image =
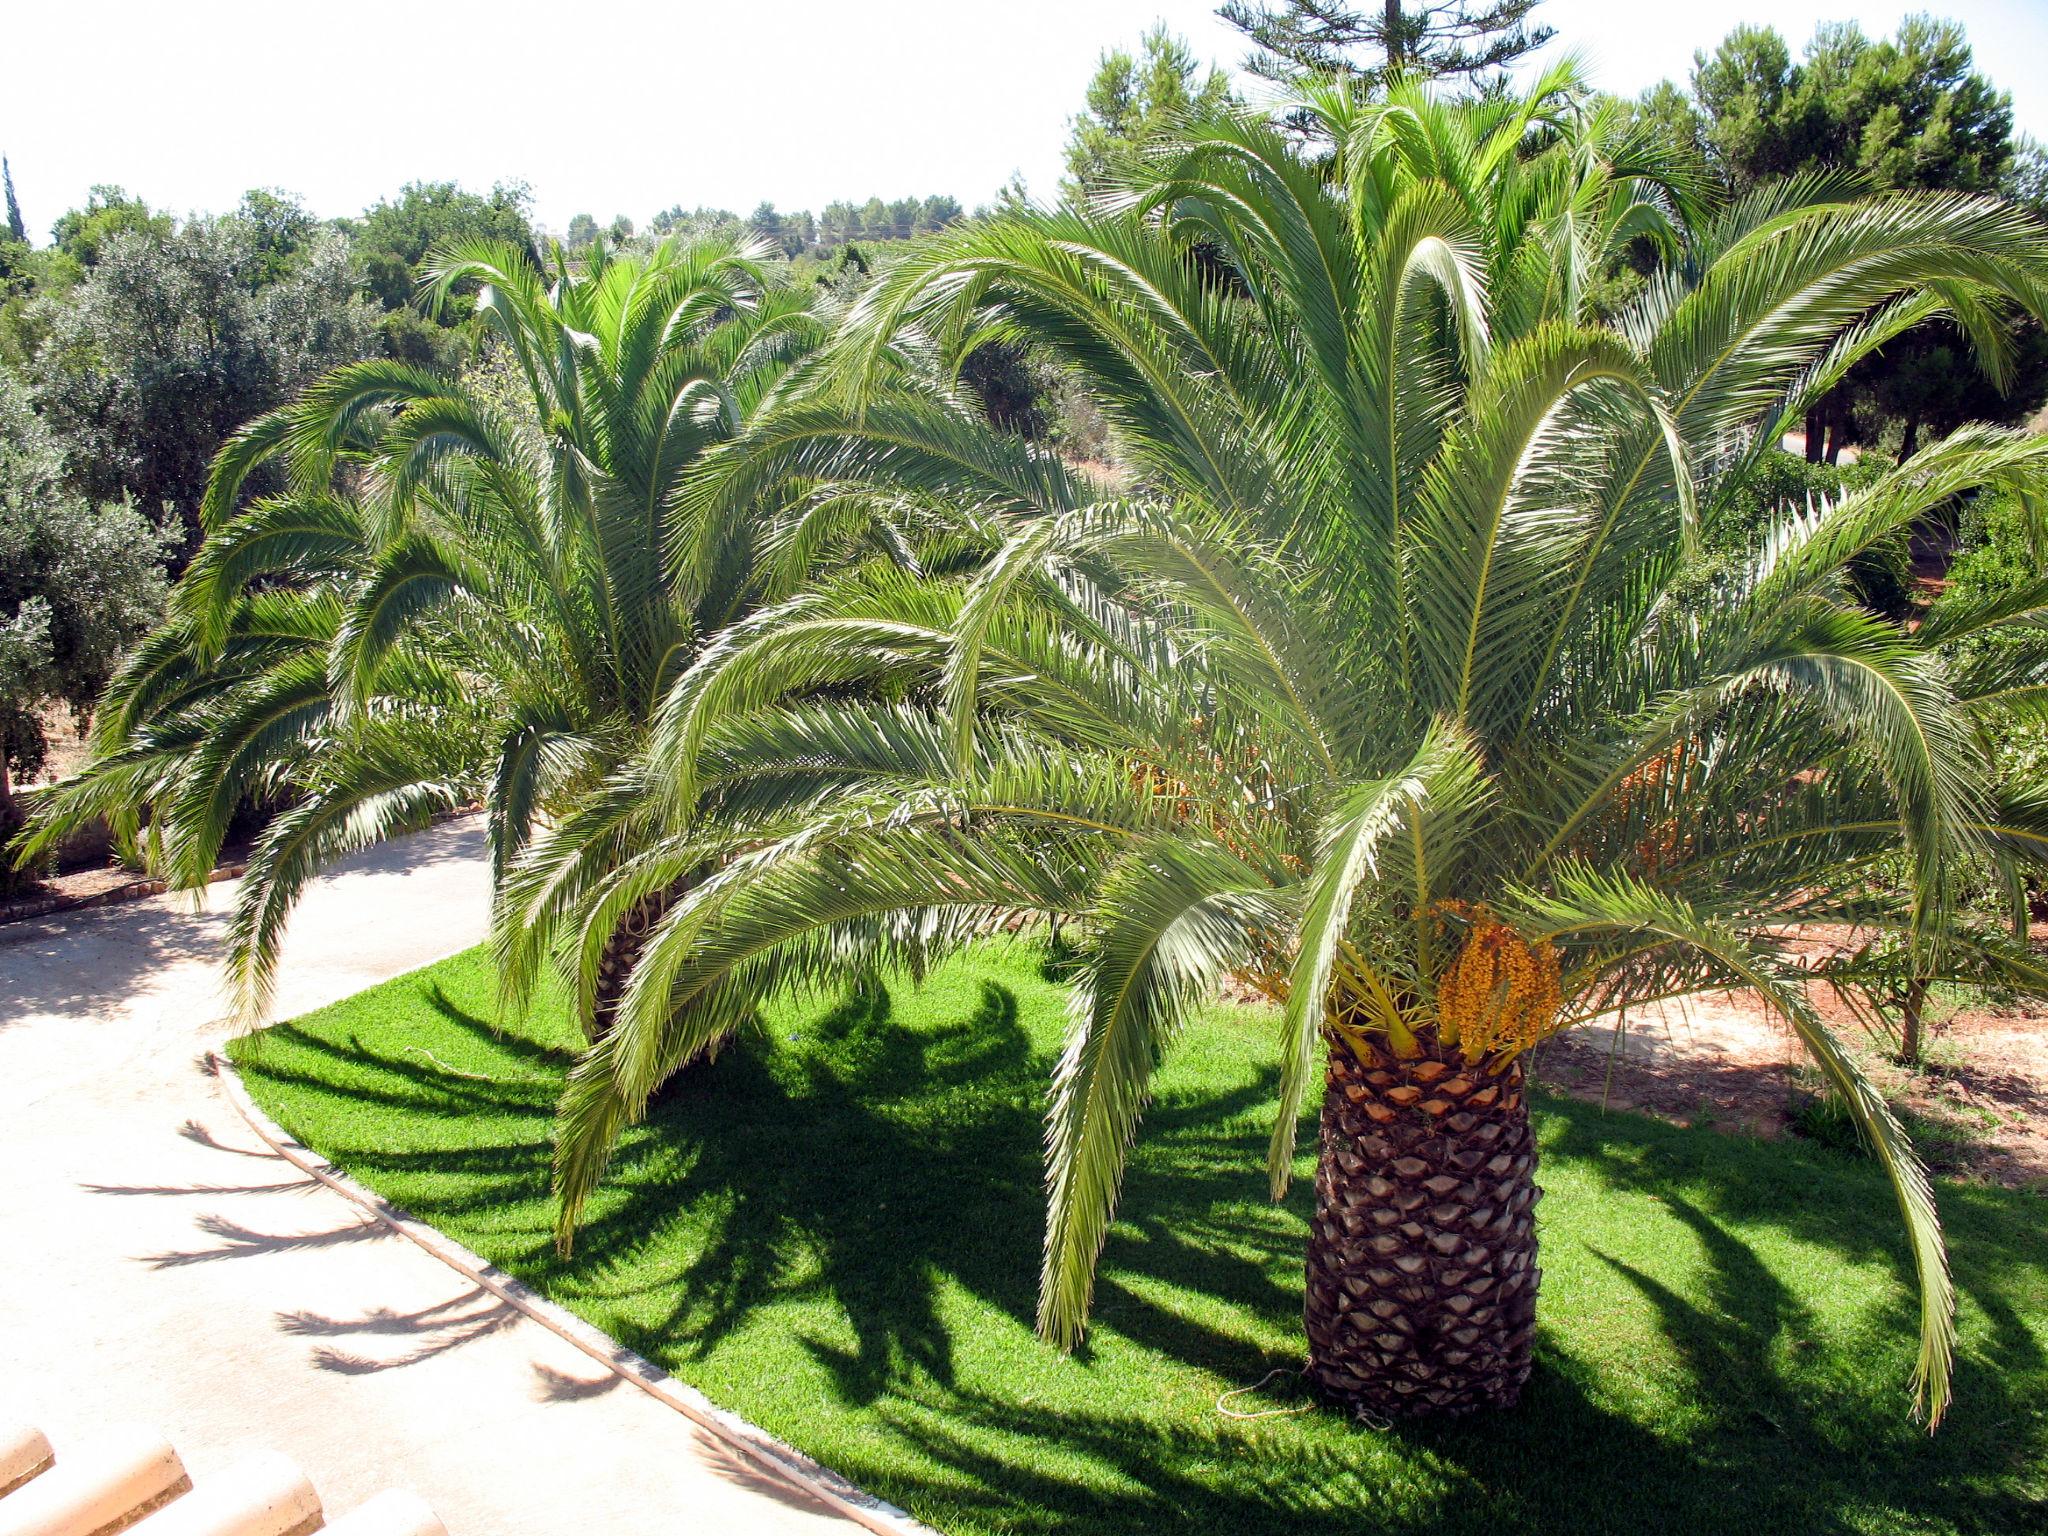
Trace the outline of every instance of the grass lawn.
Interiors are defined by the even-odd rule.
[[[1041,1221],[1040,1110],[1065,1003],[1036,949],[1004,942],[966,956],[915,990],[906,983],[845,1005],[778,1008],[771,1027],[683,1080],[628,1138],[571,1263],[552,1252],[548,1126],[573,1034],[555,1011],[496,1034],[489,960],[474,951],[236,1045],[252,1093],[291,1131],[379,1190],[747,1417],[954,1536],[983,1532],[1368,1533],[1388,1532],[1764,1533],[2044,1531],[2048,1524],[2048,1204],[2035,1196],[1955,1185],[1941,1191],[1963,1302],[1959,1405],[1931,1441],[1905,1417],[1914,1315],[1892,1197],[1872,1167],[1824,1147],[1758,1144],[1552,1098],[1540,1101],[1543,1295],[1538,1369],[1519,1409],[1508,1415],[1379,1431],[1322,1411],[1235,1421],[1217,1412],[1218,1396],[1301,1360],[1300,1281],[1310,1163],[1284,1207],[1266,1203],[1262,1165],[1273,1074],[1270,1018],[1220,1009],[1183,1040],[1162,1077],[1103,1265],[1089,1349],[1066,1359],[1035,1342],[1031,1327]],[[1284,1379],[1237,1410],[1298,1406]]]

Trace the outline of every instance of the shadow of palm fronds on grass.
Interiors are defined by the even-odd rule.
[[[1269,1034],[1252,1019],[1206,1025],[1162,1075],[1104,1262],[1089,1349],[1064,1359],[1031,1338],[1041,1224],[1043,1099],[1063,1025],[1063,995],[1029,958],[998,950],[959,961],[921,991],[872,985],[833,1005],[771,1009],[766,1028],[680,1078],[626,1140],[571,1262],[555,1255],[548,1185],[553,1084],[572,1055],[558,1020],[493,1031],[478,961],[378,1007],[303,1020],[248,1072],[252,1089],[302,1135],[384,1193],[765,1427],[951,1533],[1042,1528],[1109,1536],[1163,1522],[1188,1533],[1708,1531],[2025,1531],[2048,1492],[2048,1368],[2039,1341],[2048,1277],[2039,1201],[1997,1190],[1943,1189],[1965,1311],[1961,1399],[1932,1441],[1904,1415],[1913,1333],[1906,1255],[1876,1170],[1811,1148],[1754,1144],[1558,1099],[1541,1102],[1545,1290],[1538,1372],[1520,1408],[1506,1416],[1378,1431],[1321,1411],[1241,1422],[1215,1411],[1220,1394],[1300,1362],[1300,1262],[1311,1193],[1303,1180],[1280,1207],[1265,1201],[1263,1159],[1273,1087]]]

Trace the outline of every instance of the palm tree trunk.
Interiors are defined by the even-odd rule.
[[[1916,977],[1910,981],[1901,1001],[1901,1036],[1900,1061],[1907,1066],[1919,1066],[1922,1054],[1923,1018],[1924,1005],[1930,984],[1926,978]]]
[[[1311,1378],[1327,1396],[1374,1417],[1460,1412],[1513,1404],[1531,1371],[1538,1272],[1533,1218],[1536,1156],[1519,1061],[1493,1077],[1455,1063],[1379,1055],[1370,1064],[1337,1046],[1331,1050],[1307,1262],[1306,1313]]]
[[[673,902],[689,888],[686,882],[650,895],[629,909],[606,943],[599,960],[589,1037],[593,1044],[605,1039],[611,1030],[632,975],[649,936]]]

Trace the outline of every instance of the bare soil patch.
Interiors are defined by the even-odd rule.
[[[1538,1084],[1573,1096],[1686,1124],[1769,1138],[1812,1130],[1823,1083],[1792,1033],[1753,993],[1739,992],[1658,1005],[1566,1031],[1537,1050],[1532,1068]],[[1923,1064],[1910,1070],[1893,1060],[1891,1042],[1875,1038],[1829,990],[1816,984],[1811,993],[1815,1005],[1903,1116],[1929,1165],[1949,1176],[2048,1191],[2048,1018],[2027,1010],[1978,1005],[1947,1009],[1929,1007]],[[1826,940],[1805,943],[1818,955]]]

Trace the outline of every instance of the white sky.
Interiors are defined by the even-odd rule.
[[[951,193],[971,208],[1020,170],[1038,195],[1054,193],[1067,128],[1099,53],[1165,18],[1205,56],[1235,67],[1244,48],[1204,0],[758,0],[578,0],[541,6],[513,0],[62,0],[8,7],[0,134],[34,239],[98,182],[115,182],[170,210],[227,209],[252,185],[286,187],[322,216],[352,213],[411,179],[454,179],[481,190],[500,178],[531,182],[541,219],[559,230],[577,210],[644,220],[669,204],[818,209],[833,198]],[[1597,82],[1624,93],[1687,71],[1691,55],[1743,20],[1772,22],[1798,49],[1820,19],[1856,19],[1871,33],[1889,33],[1908,10],[1930,9],[1964,22],[1981,67],[2013,95],[2019,128],[2048,140],[2048,0],[1831,0],[1547,0],[1537,14],[1589,58]]]

